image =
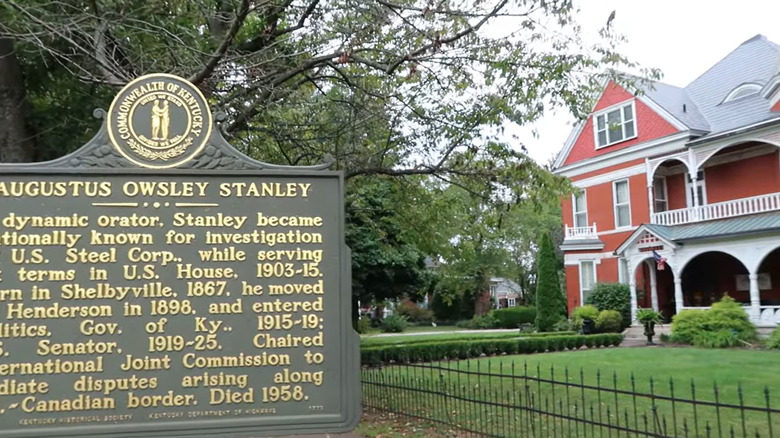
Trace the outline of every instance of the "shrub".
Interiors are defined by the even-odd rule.
[[[499,322],[497,318],[491,313],[486,314],[482,315],[476,315],[470,320],[461,321],[456,324],[457,327],[471,329],[493,329],[499,327]]]
[[[591,292],[585,300],[585,304],[590,304],[596,306],[600,311],[609,310],[619,311],[622,316],[622,328],[627,327],[631,324],[630,289],[627,285],[619,283],[596,283]]]
[[[572,311],[572,316],[573,324],[576,329],[581,329],[582,327],[583,321],[587,319],[591,320],[596,321],[599,315],[599,310],[595,306],[591,305],[587,305],[583,306],[577,307]]]
[[[603,333],[616,333],[622,331],[622,317],[621,313],[615,310],[604,310],[599,313],[596,322],[596,326],[599,331]]]
[[[520,327],[521,324],[534,323],[536,316],[536,309],[533,307],[522,307],[507,308],[492,311],[492,314],[498,322],[497,327],[511,329]]]
[[[537,312],[535,322],[537,330],[543,332],[551,331],[553,327],[561,318],[565,316],[566,308],[565,298],[560,287],[560,281],[557,266],[556,256],[551,237],[545,233],[542,237],[538,254],[537,265],[536,306]]]
[[[765,346],[769,348],[776,349],[780,349],[780,327],[775,329],[765,341]]]
[[[392,314],[382,320],[380,327],[383,332],[388,333],[399,333],[404,331],[408,326],[408,320],[404,316],[396,314]]]
[[[671,341],[705,347],[718,348],[736,345],[754,340],[756,336],[756,329],[750,321],[747,314],[741,305],[725,294],[720,301],[713,304],[711,308],[706,310],[684,310],[673,317]]]
[[[356,325],[356,329],[357,333],[361,334],[365,334],[369,332],[372,327],[371,322],[371,320],[367,317],[363,317],[359,318]]]
[[[424,324],[430,324],[434,318],[433,311],[429,309],[422,309],[416,304],[408,300],[404,300],[395,311],[400,315],[406,317],[409,322]]]
[[[391,345],[368,347],[361,347],[361,359],[363,365],[374,366],[392,362],[401,363],[442,360],[465,359],[477,357],[483,354],[505,354],[540,353],[548,351],[560,351],[564,349],[577,349],[583,346],[596,347],[605,347],[613,345],[619,345],[623,338],[621,334],[601,334],[587,336],[577,335],[555,336],[545,336],[517,339],[458,340],[438,342],[428,342],[409,345]]]
[[[708,348],[724,348],[738,346],[740,342],[735,332],[727,329],[721,329],[716,331],[701,331],[694,334],[692,344],[697,347]]]

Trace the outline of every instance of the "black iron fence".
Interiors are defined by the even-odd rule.
[[[632,375],[622,378],[615,373],[587,372],[579,370],[531,367],[524,364],[494,365],[477,360],[397,365],[364,369],[362,373],[363,403],[365,408],[388,412],[459,430],[462,436],[499,437],[513,438],[520,437],[716,437],[720,438],[751,437],[759,438],[780,436],[780,410],[772,408],[770,388],[746,393],[736,384],[724,391],[716,385],[699,386],[693,381],[677,382],[673,379],[662,381],[647,378],[640,382]]]

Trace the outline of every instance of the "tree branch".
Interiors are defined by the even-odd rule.
[[[244,22],[249,11],[249,0],[242,0],[239,8],[229,30],[224,37],[220,45],[215,52],[211,55],[209,60],[200,71],[189,78],[190,83],[197,85],[209,76],[210,76],[227,51]]]

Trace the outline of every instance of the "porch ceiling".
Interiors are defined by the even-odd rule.
[[[651,224],[644,225],[648,230],[662,238],[667,240],[679,242],[691,240],[711,238],[768,231],[780,230],[780,212],[771,212],[748,216],[673,226],[666,226]]]

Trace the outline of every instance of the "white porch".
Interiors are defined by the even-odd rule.
[[[651,216],[651,223],[669,226],[729,218],[741,216],[776,211],[780,211],[780,192],[763,195],[698,206],[655,213]]]
[[[666,317],[686,309],[705,309],[725,293],[742,303],[752,322],[760,327],[772,327],[780,325],[780,238],[780,230],[718,238],[714,236],[688,240],[674,238],[675,228],[650,226],[641,226],[616,252],[625,258],[628,282],[631,290],[632,309],[636,309],[642,291],[646,291],[650,297],[644,301],[648,307],[663,311]],[[665,259],[665,270],[660,272],[653,253]]]

